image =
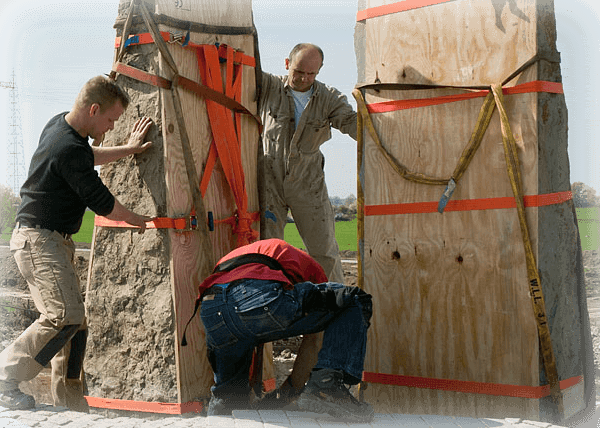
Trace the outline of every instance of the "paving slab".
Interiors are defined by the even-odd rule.
[[[358,428],[394,428],[398,427],[423,428],[538,428],[562,428],[556,425],[534,421],[528,421],[512,418],[502,419],[455,417],[449,416],[429,415],[375,414],[374,420],[369,423],[355,423],[340,421],[330,416],[310,412],[271,410],[235,410],[231,416],[204,416],[197,414],[149,416],[145,418],[137,413],[131,416],[115,416],[74,412],[67,409],[45,405],[40,405],[30,410],[11,410],[0,407],[0,428],[189,428],[343,428],[347,427]],[[584,428],[600,428],[597,421],[590,421]]]
[[[259,411],[255,410],[233,410],[232,415],[234,418],[239,419],[244,419],[251,420],[262,421],[261,415],[260,415]]]
[[[455,417],[454,420],[457,425],[461,428],[491,428],[495,426],[493,421],[488,420],[487,422],[485,419],[479,419],[467,417]],[[486,423],[489,422],[492,424],[490,425]]]
[[[290,423],[285,412],[280,410],[257,410],[262,420],[266,424],[271,424],[272,426],[283,427],[289,427]],[[237,411],[233,411],[234,416],[237,416]]]
[[[29,428],[29,426],[21,423],[15,420],[8,418],[0,417],[0,427],[3,428]]]
[[[392,414],[392,420],[388,422],[389,426],[407,427],[416,428],[429,428],[430,426],[421,416],[417,415],[410,415]]]
[[[230,428],[234,426],[234,416],[207,416],[206,418],[207,422],[206,426],[213,428]]]

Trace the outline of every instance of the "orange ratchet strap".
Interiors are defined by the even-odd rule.
[[[359,22],[364,21],[368,19],[382,16],[395,13],[402,12],[448,2],[456,0],[403,0],[391,4],[379,6],[362,10],[357,13],[356,21]]]
[[[174,229],[179,232],[191,231],[197,229],[197,219],[195,215],[189,215],[191,216],[176,218],[160,217],[146,223],[146,229],[154,229],[169,228]],[[131,228],[136,227],[123,221],[119,221],[111,220],[105,217],[96,215],[94,222],[95,226],[106,227],[112,227]]]
[[[113,399],[85,396],[88,405],[95,408],[103,408],[117,410],[121,410],[142,412],[166,414],[173,414],[178,415],[190,412],[201,413],[204,407],[202,402],[172,403],[150,402],[142,402],[130,400]]]
[[[226,178],[235,199],[237,210],[233,217],[215,221],[209,217],[209,227],[212,231],[214,224],[230,224],[237,239],[237,246],[245,245],[258,239],[258,232],[252,229],[252,224],[259,220],[259,213],[248,213],[248,200],[245,185],[245,178],[242,164],[240,143],[241,127],[240,113],[252,115],[259,125],[259,134],[261,130],[261,120],[241,105],[242,74],[244,62],[240,53],[226,45],[194,45],[189,43],[185,46],[195,50],[203,85],[182,76],[176,76],[176,81],[171,81],[117,61],[113,68],[115,72],[158,87],[169,89],[175,84],[206,99],[208,115],[213,135],[213,143],[210,148],[204,173],[200,185],[202,196],[206,193],[211,175],[218,158],[221,162]],[[182,232],[196,229],[198,223],[194,213],[188,217],[174,219],[168,218],[159,218],[147,223],[147,228],[171,228]],[[133,227],[127,223],[109,220],[104,217],[96,216],[95,225],[107,227]],[[145,33],[128,38],[128,45],[154,42],[151,35]],[[223,79],[221,73],[221,58],[226,60],[225,88],[223,88]],[[170,33],[161,32],[163,39],[170,40]],[[117,43],[120,47],[120,38]]]
[[[407,109],[424,107],[485,97],[489,94],[490,90],[482,90],[460,94],[443,96],[424,99],[417,99],[395,100],[369,104],[367,106],[369,113],[383,113]],[[503,88],[502,89],[504,95],[512,95],[536,92],[537,93],[541,92],[559,94],[563,94],[563,87],[561,83],[545,81],[533,81],[511,87]]]
[[[155,402],[144,402],[129,400],[85,396],[86,401],[90,407],[105,409],[120,410],[151,413],[179,415],[187,413],[201,413],[205,407],[202,402],[171,403]],[[273,391],[276,387],[276,379],[273,378],[262,381],[262,386],[265,392]]]
[[[247,245],[258,238],[258,233],[250,227],[255,220],[257,213],[253,214],[248,213],[248,199],[246,191],[245,176],[242,165],[240,136],[242,132],[239,114],[232,115],[225,107],[207,98],[207,109],[213,137],[205,172],[201,182],[201,188],[206,189],[218,156],[226,178],[230,186],[236,203],[237,209],[233,226],[237,239],[237,246]],[[231,47],[226,46],[226,61],[225,79],[223,79],[217,46],[212,45],[205,45],[196,49],[197,59],[202,81],[210,88],[216,91],[224,91],[226,97],[241,100],[242,67],[235,65],[233,60],[234,52]]]
[[[438,201],[432,202],[400,203],[399,204],[369,205],[364,206],[364,216],[370,216],[390,215],[405,214],[417,214],[438,212]],[[507,209],[516,208],[516,204],[515,197],[509,197],[486,198],[476,199],[454,200],[449,200],[444,211],[467,211],[497,209]],[[523,199],[525,207],[537,207],[560,204],[572,199],[572,191],[570,191],[538,195],[525,195]]]
[[[235,100],[226,96],[222,93],[214,90],[213,89],[182,76],[176,76],[176,83],[169,80],[134,67],[125,64],[117,61],[113,66],[113,71],[139,81],[145,83],[165,89],[171,89],[174,83],[183,88],[199,96],[216,102],[226,107],[231,110],[249,115],[255,119],[261,130],[262,126],[260,118],[249,111],[242,104]]]
[[[155,43],[150,33],[140,33],[129,37],[125,43],[125,47],[130,46]],[[234,56],[234,62],[251,67],[255,67],[256,63],[256,59],[239,51],[235,51]],[[173,33],[162,31],[160,34],[165,42],[174,43]],[[181,47],[193,49],[202,47],[204,45],[199,45],[192,42],[188,42]],[[219,48],[219,53],[221,58],[225,58],[227,45],[221,44]],[[119,48],[121,44],[121,37],[116,37],[115,42],[115,48]]]
[[[363,381],[365,382],[389,385],[413,387],[436,390],[470,393],[499,396],[539,399],[551,395],[550,385],[536,386],[526,386],[456,380],[440,379],[412,376],[398,375],[368,372],[363,372]],[[583,376],[576,376],[559,382],[561,390],[569,388],[583,382]]]

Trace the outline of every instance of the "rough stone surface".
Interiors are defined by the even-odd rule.
[[[90,396],[146,401],[177,402],[175,363],[174,307],[172,301],[169,244],[166,230],[148,230],[143,234],[125,228],[97,228],[90,266],[90,279],[86,293],[86,301],[89,325],[88,350],[85,368],[88,378]],[[131,99],[130,105],[112,132],[107,135],[103,144],[111,146],[125,143],[135,121],[144,115],[155,121],[146,138],[154,145],[143,153],[102,166],[100,177],[123,205],[134,212],[152,217],[166,215],[166,196],[160,108],[161,102],[158,88],[119,75],[117,82],[125,88]],[[158,74],[158,58],[153,45],[136,47],[123,59],[125,63],[154,74]]]

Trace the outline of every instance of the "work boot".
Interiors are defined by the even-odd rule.
[[[367,423],[372,421],[374,417],[374,410],[370,404],[364,402],[360,402],[351,394],[346,386],[343,382],[344,376],[343,372],[339,370],[327,369],[323,369],[312,372],[304,390],[297,401],[298,407],[307,411],[319,413],[326,413],[335,417],[349,421]]]
[[[35,399],[31,396],[24,393],[17,388],[6,391],[0,392],[0,406],[15,410],[23,410],[30,409],[35,407]]]
[[[294,402],[299,396],[302,390],[298,391],[292,386],[289,376],[284,383],[278,388],[264,395],[262,399],[257,403],[257,408],[263,410],[297,410],[297,407]]]
[[[225,398],[215,397],[212,393],[211,396],[208,407],[207,412],[207,416],[231,415],[233,410],[247,410],[251,408],[248,396],[237,396],[229,398]]]
[[[207,416],[231,415],[232,411],[232,408],[228,408],[225,404],[225,400],[221,398],[216,397],[213,395],[211,395],[207,412]]]

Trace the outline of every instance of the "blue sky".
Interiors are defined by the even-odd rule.
[[[117,14],[118,0],[0,0],[0,26],[3,36],[0,46],[0,82],[11,82],[13,70],[18,88],[20,121],[24,156],[25,174],[42,129],[49,118],[62,111],[68,110],[81,86],[92,76],[109,72],[112,63],[115,32],[113,25]],[[253,0],[254,16],[259,35],[261,62],[264,70],[277,74],[285,74],[284,59],[294,44],[301,41],[316,43],[325,50],[326,60],[318,79],[339,89],[354,103],[351,92],[357,82],[357,77],[353,38],[357,5],[356,0]],[[597,164],[600,154],[596,141],[600,120],[600,90],[595,80],[600,69],[600,4],[595,0],[555,0],[558,39],[557,44],[562,57],[562,71],[565,96],[569,113],[569,155],[571,166],[571,182],[582,181],[600,191],[600,173]],[[334,137],[322,147],[326,160],[326,177],[330,195],[345,197],[356,192],[356,146],[354,140],[334,131]],[[11,127],[10,91],[0,87],[0,183],[11,186],[8,157]]]

